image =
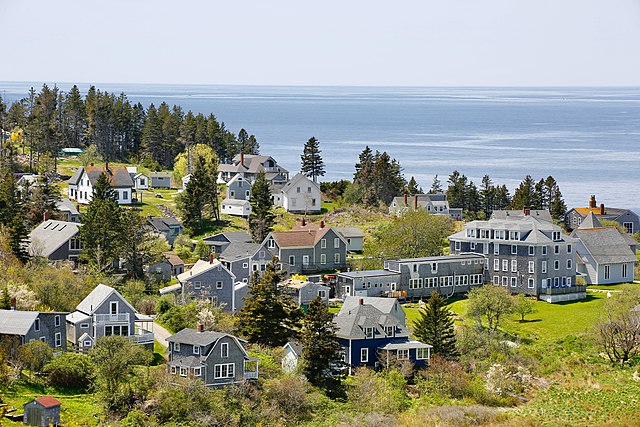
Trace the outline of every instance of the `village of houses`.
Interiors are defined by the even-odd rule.
[[[217,181],[226,191],[220,210],[223,216],[249,217],[251,210],[251,187],[259,172],[264,172],[271,189],[273,204],[296,217],[296,224],[291,230],[271,232],[262,242],[255,243],[246,231],[221,232],[201,238],[210,247],[211,257],[187,263],[174,252],[165,252],[165,260],[145,267],[148,275],[167,284],[158,291],[162,295],[176,295],[180,300],[205,299],[234,315],[241,310],[249,293],[251,277],[264,271],[274,257],[288,276],[280,285],[303,309],[316,297],[339,308],[334,319],[348,372],[360,366],[378,368],[381,350],[412,362],[415,367],[428,366],[432,345],[413,338],[402,304],[426,299],[434,291],[447,298],[461,296],[473,289],[489,283],[552,305],[586,299],[586,285],[605,285],[634,282],[637,242],[631,235],[640,231],[640,218],[632,210],[599,204],[595,195],[585,195],[585,204],[568,210],[565,229],[553,222],[548,210],[494,211],[490,219],[467,222],[449,237],[449,255],[442,256],[384,260],[384,269],[368,270],[351,269],[349,260],[362,254],[365,234],[359,227],[335,227],[321,213],[323,196],[318,183],[299,173],[293,176],[271,156],[238,154],[230,164],[220,164]],[[153,317],[139,313],[115,288],[100,284],[71,313],[0,310],[0,335],[18,336],[22,344],[38,339],[47,343],[57,351],[88,352],[101,336],[120,335],[152,350],[156,340],[166,347],[166,370],[176,376],[199,378],[210,388],[256,380],[260,374],[258,361],[246,352],[246,341],[232,334],[196,327],[160,337]],[[121,204],[135,206],[140,191],[169,190],[182,191],[190,176],[174,183],[172,172],[139,173],[136,167],[102,164],[80,166],[66,184],[59,219],[45,218],[29,235],[31,254],[55,262],[78,259],[82,248],[78,235],[82,222],[82,207],[91,201],[93,189],[100,174],[107,174]],[[399,195],[388,208],[389,215],[400,215],[409,210],[422,210],[463,222],[462,210],[449,204],[444,194]],[[171,245],[185,232],[180,219],[173,216],[148,217],[148,225]],[[25,404],[25,423],[32,407],[41,407],[39,414],[51,413],[50,423],[58,423],[60,402],[49,395]],[[302,351],[298,342],[286,343],[282,363],[285,370],[294,370]],[[18,185],[36,185],[33,177],[23,176]],[[618,222],[619,227],[602,226],[602,220]]]

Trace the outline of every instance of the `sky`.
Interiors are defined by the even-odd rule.
[[[0,69],[0,81],[281,85],[463,86],[640,86],[640,0],[402,0],[394,1],[326,0],[315,2],[295,0],[248,1],[144,0],[75,1],[67,0],[0,0],[0,48],[3,53]]]

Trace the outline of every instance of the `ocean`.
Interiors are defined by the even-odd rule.
[[[258,138],[261,153],[270,155],[293,173],[299,171],[302,146],[312,135],[319,139],[326,168],[325,180],[352,179],[359,152],[367,145],[374,150],[386,151],[401,163],[407,180],[413,176],[426,191],[436,173],[445,186],[449,174],[456,169],[479,185],[483,175],[488,174],[496,184],[507,184],[512,192],[526,174],[538,179],[551,175],[558,181],[568,207],[587,206],[589,195],[595,194],[598,202],[613,207],[631,208],[640,213],[640,187],[637,182],[640,165],[640,88],[479,88],[256,86],[96,84],[99,89],[117,93],[125,92],[130,100],[147,105],[164,101],[195,112],[212,113],[233,132],[243,128]],[[41,88],[42,83],[20,82],[0,82],[0,95],[10,102],[25,96],[29,87]],[[63,90],[69,90],[70,84],[57,84]],[[84,94],[89,84],[79,84]]]

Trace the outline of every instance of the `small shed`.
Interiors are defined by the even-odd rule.
[[[23,421],[25,425],[46,427],[52,425],[57,427],[60,423],[60,416],[61,402],[52,396],[43,396],[27,403],[24,406],[24,416]]]

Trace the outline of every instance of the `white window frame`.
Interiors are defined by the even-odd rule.
[[[173,345],[173,351],[179,352],[180,350],[180,344],[179,342],[175,342]]]
[[[54,338],[54,343],[55,347],[61,347],[62,345],[61,333],[57,332],[59,333],[55,333]]]
[[[604,265],[604,278],[605,280],[609,280],[611,276],[610,273],[610,265]]]
[[[398,349],[397,352],[397,359],[400,360],[408,360],[409,358],[409,349]]]
[[[375,332],[374,328],[370,327],[365,327],[364,330],[365,338],[368,339],[373,339],[375,336]]]
[[[216,289],[222,289],[223,287],[223,281],[216,281]]]
[[[200,377],[201,375],[201,367],[194,367],[193,370],[193,376],[196,377]]]
[[[510,278],[511,286],[512,287],[517,287],[517,277],[513,276]]]
[[[90,325],[89,323],[81,323],[80,326],[81,329],[88,329]]]
[[[554,270],[559,270],[559,266],[560,264],[559,260],[554,260]]]
[[[289,260],[288,258],[289,264],[290,265],[295,265],[295,255],[289,255]]]
[[[517,260],[511,260],[511,272],[517,272],[518,270]]]
[[[517,255],[517,245],[511,245],[511,254],[513,255]]]
[[[180,367],[180,376],[183,377],[187,377],[188,373],[188,368],[182,367]]]
[[[335,239],[334,237],[334,249],[339,249],[340,247],[340,239],[336,237]]]
[[[534,278],[530,277],[528,280],[528,288],[532,289],[533,288],[535,287],[535,282]]]
[[[571,259],[567,259],[567,269],[572,269],[572,261]]]
[[[543,256],[548,255],[548,246],[544,245],[546,246],[542,246],[542,254]]]
[[[495,258],[494,261],[494,271],[500,271],[500,260],[499,258]]]
[[[500,253],[500,244],[498,243],[494,243],[494,255],[499,255]]]
[[[326,238],[322,238],[324,239],[321,239],[321,249],[325,249],[326,247]]]
[[[535,254],[535,246],[529,246],[528,252],[529,256],[534,256]]]
[[[60,325],[60,317],[59,315],[55,315],[54,318],[54,325],[55,327],[59,327]]]
[[[200,290],[201,288],[201,281],[195,281],[193,282],[194,288],[194,290]]]
[[[502,271],[507,272],[509,271],[509,260],[505,259],[503,260],[502,261]]]
[[[38,318],[36,318],[34,322],[34,330],[35,332],[39,332],[40,330],[40,319]]]
[[[367,348],[361,348],[360,355],[360,362],[363,363],[368,363],[369,359],[369,349]]]
[[[228,343],[221,343],[221,358],[225,358],[229,357],[229,347]]]
[[[624,278],[628,278],[628,265],[625,263],[623,263],[622,266],[622,277]]]
[[[200,346],[196,345],[193,345],[193,354],[196,355],[200,355]]]
[[[528,273],[533,274],[535,273],[535,261],[529,261],[528,264]]]
[[[461,249],[461,242],[459,241],[455,241],[454,244],[454,251],[460,251]]]
[[[546,260],[541,262],[541,272],[543,273],[547,273],[548,264]]]
[[[173,364],[170,368],[170,373],[175,375],[177,372],[176,366],[174,365]]]
[[[325,263],[326,265],[326,254],[320,254],[320,264],[324,265]]]
[[[339,260],[341,259],[340,257],[340,253],[336,253],[334,256],[334,264],[338,264],[342,261]]]
[[[633,222],[623,222],[622,226],[628,234],[632,234],[634,233],[633,224],[634,226]]]
[[[429,358],[429,349],[427,348],[419,348],[417,349],[416,350],[416,360],[425,360]]]

